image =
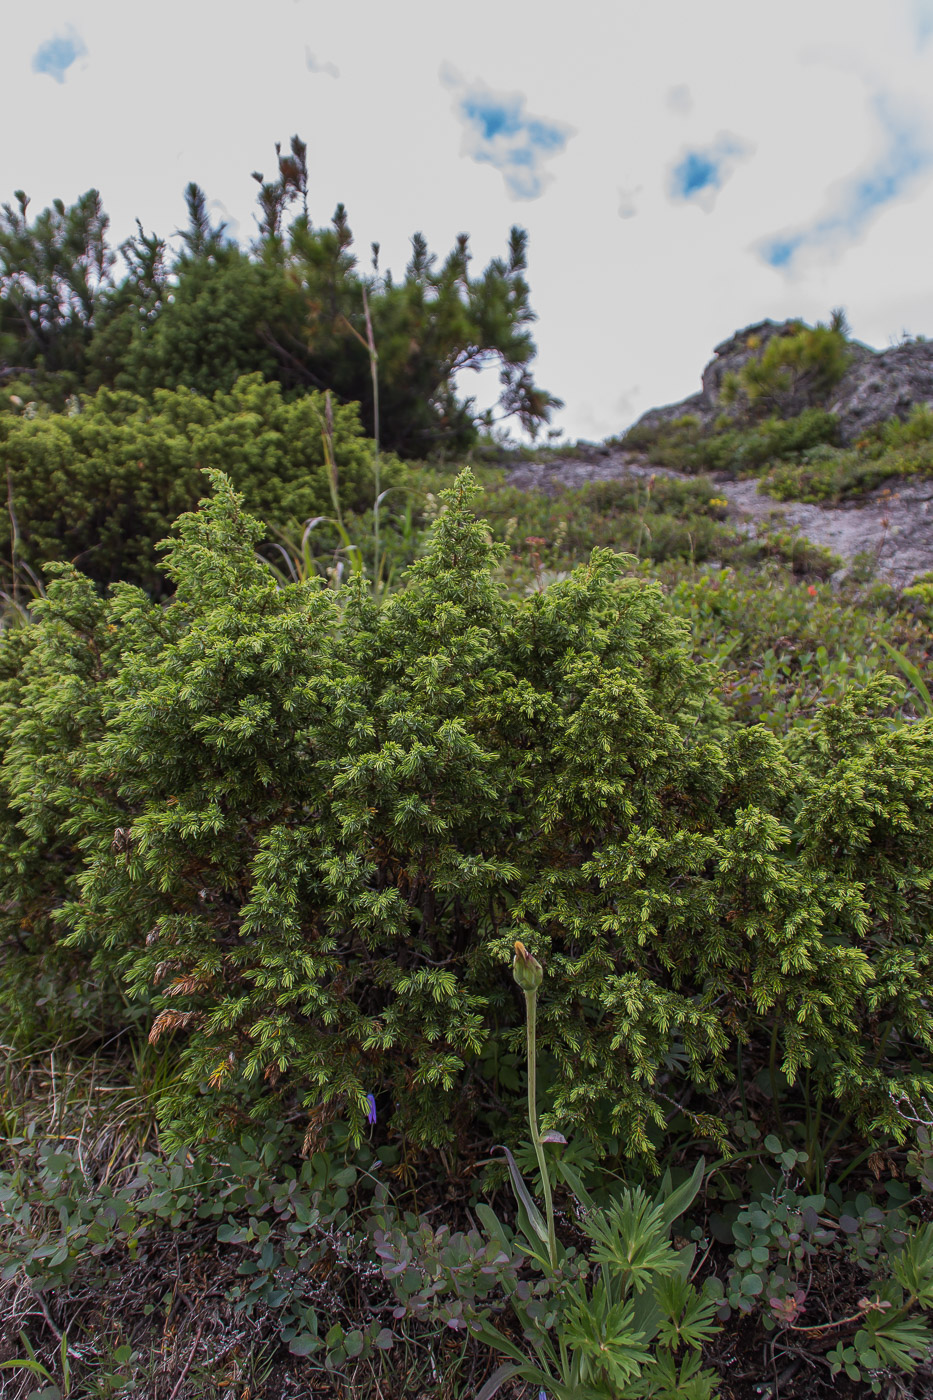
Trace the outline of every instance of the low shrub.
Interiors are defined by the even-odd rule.
[[[911,586],[904,590],[903,596],[913,610],[927,622],[933,621],[933,572],[928,572],[917,577]]]
[[[904,446],[886,448],[879,454],[875,444],[835,451],[828,455],[803,461],[799,464],[784,463],[769,471],[762,488],[776,499],[835,504],[856,500],[895,478],[933,475],[933,441]]]
[[[0,643],[5,937],[27,947],[82,947],[100,973],[118,977],[132,999],[154,998],[151,1041],[177,1040],[181,1067],[160,1101],[169,1142],[217,1135],[295,1104],[319,1118],[341,1112],[359,1134],[373,1096],[394,1126],[417,1142],[453,1141],[487,1102],[478,1064],[489,1035],[521,1036],[498,973],[517,935],[548,957],[539,1031],[552,1067],[549,1119],[652,1159],[667,1129],[663,1077],[673,1065],[687,1087],[681,1106],[704,1136],[721,1133],[706,1096],[730,1070],[737,1041],[777,1061],[789,1082],[804,1072],[868,1134],[905,1135],[897,1106],[928,1091],[929,872],[933,850],[933,723],[893,725],[899,695],[882,679],[823,708],[786,751],[764,729],[731,727],[716,694],[716,672],[692,659],[688,634],[656,586],[625,576],[626,562],[600,550],[567,580],[526,598],[502,598],[491,573],[498,553],[472,512],[469,477],[448,494],[427,555],[379,609],[361,581],[335,593],[315,584],[279,586],[254,555],[261,528],[217,475],[215,499],[182,521],[166,565],[177,591],[166,607],[121,584],[104,600],[72,569],[53,581],[36,623]]]
[[[826,444],[813,447],[801,453],[799,462],[780,463],[769,472],[763,485],[765,490],[777,499],[836,503],[856,500],[893,478],[930,475],[933,471],[933,406],[915,403],[906,421],[894,418],[866,429],[864,436],[849,448],[834,448]]]
[[[548,570],[568,570],[587,559],[594,548],[607,548],[645,560],[660,561],[675,560],[701,562],[730,551],[738,541],[735,530],[724,521],[726,504],[708,478],[684,481],[657,475],[640,480],[626,479],[593,482],[578,490],[564,492],[555,497],[501,486],[487,491],[483,506],[495,540],[507,545],[511,555],[503,566],[510,577],[518,572],[510,566],[531,560],[536,556]]]
[[[819,408],[809,408],[789,419],[770,417],[752,426],[735,426],[707,431],[697,418],[688,416],[656,428],[640,428],[636,424],[621,440],[624,448],[645,452],[658,465],[689,473],[720,472],[732,477],[756,474],[769,462],[795,458],[809,449],[837,441],[838,425],[835,416]]]
[[[898,672],[886,646],[903,650],[914,664],[929,672],[929,634],[921,619],[896,610],[893,598],[862,596],[857,590],[843,591],[821,583],[791,580],[776,561],[765,569],[729,568],[670,576],[668,584],[670,607],[690,624],[697,654],[715,664],[723,674],[722,695],[738,722],[748,724],[761,723],[778,733],[811,721],[827,703],[839,703],[850,687],[863,687],[880,671]],[[907,696],[905,714],[917,714],[913,698]]]
[[[286,403],[279,386],[255,374],[241,377],[231,390],[206,399],[188,389],[156,390],[151,403],[132,394],[102,389],[72,412],[26,416],[0,415],[0,458],[9,484],[14,537],[7,552],[7,587],[13,558],[39,571],[48,560],[69,559],[100,585],[124,579],[156,592],[167,584],[158,567],[157,545],[180,513],[195,508],[203,487],[202,468],[226,469],[248,505],[269,526],[286,527],[290,522],[333,512],[333,484],[322,439],[325,423],[324,395],[311,393]],[[373,445],[363,437],[356,405],[344,405],[333,411],[333,445],[341,502],[349,511],[366,511],[374,502]],[[386,488],[402,479],[398,462],[383,457],[381,485]]]
[[[766,409],[786,415],[798,409],[801,402],[823,401],[830,390],[843,376],[852,359],[844,326],[834,320],[834,324],[810,327],[798,322],[789,329],[790,333],[773,335],[759,354],[751,356],[739,370],[724,377],[721,393],[722,402],[728,404],[739,403],[748,411],[754,412]]]

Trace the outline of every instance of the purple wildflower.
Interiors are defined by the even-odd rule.
[[[376,1124],[377,1116],[376,1103],[374,1094],[370,1093],[366,1095],[368,1104],[367,1121],[372,1125]]]

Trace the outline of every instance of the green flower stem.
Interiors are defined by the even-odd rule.
[[[526,1011],[528,1106],[529,1127],[541,1175],[547,1220],[549,1257],[552,1269],[557,1269],[557,1254],[553,1204],[549,1174],[542,1143],[539,1136],[536,1109],[536,1006],[537,990],[525,989]]]

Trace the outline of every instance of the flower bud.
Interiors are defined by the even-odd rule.
[[[535,991],[540,987],[543,979],[543,970],[541,965],[534,956],[529,953],[521,941],[515,940],[515,955],[513,963],[513,976],[515,981],[524,992]]]

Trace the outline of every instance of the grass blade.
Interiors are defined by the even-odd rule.
[[[511,1362],[507,1362],[499,1366],[486,1381],[476,1395],[475,1400],[492,1400],[506,1381],[521,1373],[523,1368]]]
[[[878,636],[877,640],[888,653],[917,692],[921,700],[927,716],[933,715],[933,698],[919,670],[913,662],[906,656],[882,638]]]
[[[548,1233],[547,1226],[527,1187],[524,1182],[516,1162],[510,1150],[503,1145],[501,1150],[505,1153],[514,1191],[520,1203],[524,1208],[532,1227],[543,1243],[548,1244]]]

